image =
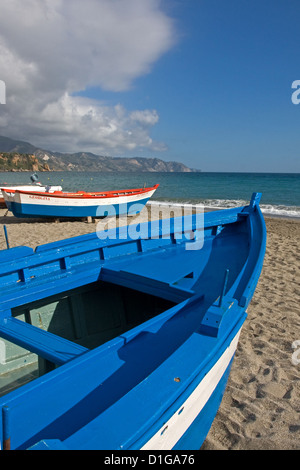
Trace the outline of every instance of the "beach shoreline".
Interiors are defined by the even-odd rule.
[[[300,220],[283,217],[274,217],[265,215],[267,230],[267,247],[262,273],[252,300],[247,310],[248,316],[242,330],[239,343],[226,390],[219,410],[202,448],[204,450],[242,450],[246,449],[283,450],[293,450],[300,449],[300,366],[293,363],[293,342],[300,340],[300,282]],[[106,220],[89,223],[85,220],[79,221],[61,221],[57,223],[52,220],[17,219],[5,209],[0,209],[1,232],[0,237],[0,249],[6,249],[6,243],[3,226],[6,225],[10,247],[21,245],[33,247],[58,240],[94,232],[105,227]],[[146,221],[149,215],[148,205],[143,211],[140,218],[130,217],[129,223]],[[120,217],[118,221],[119,225],[125,225],[128,219]],[[164,217],[164,210],[155,212],[160,217]]]

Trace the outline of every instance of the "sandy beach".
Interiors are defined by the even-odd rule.
[[[238,348],[225,394],[218,413],[202,449],[207,450],[213,449],[224,450],[263,449],[267,450],[300,449],[300,364],[293,363],[292,356],[295,351],[292,347],[294,341],[300,340],[300,310],[299,306],[300,294],[300,221],[284,219],[265,218],[268,232],[266,253],[263,270],[254,296],[248,310],[248,317],[242,331]],[[95,231],[97,224],[84,221],[65,221],[57,223],[52,221],[17,219],[5,210],[0,209],[0,224],[6,224],[10,246],[25,245],[33,247],[45,243]],[[7,248],[2,226],[0,232],[0,249]],[[146,207],[142,216],[147,217]]]

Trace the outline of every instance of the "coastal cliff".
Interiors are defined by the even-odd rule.
[[[9,153],[3,152],[5,153],[0,153],[0,171],[34,171],[32,172],[39,171],[51,171],[47,163],[41,163],[35,155],[14,153],[15,152]]]

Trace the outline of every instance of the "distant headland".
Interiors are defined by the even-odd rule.
[[[192,169],[179,162],[171,161],[167,162],[156,158],[132,157],[114,157],[98,155],[89,152],[67,153],[54,152],[38,148],[27,142],[12,139],[4,136],[0,136],[0,171],[92,171],[113,172],[117,171],[140,172],[197,172],[201,170]]]

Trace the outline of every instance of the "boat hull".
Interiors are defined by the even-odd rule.
[[[167,410],[156,424],[148,429],[143,436],[131,445],[121,447],[125,450],[161,451],[172,450],[199,450],[205,439],[221,403],[226,387],[242,326],[241,322],[240,329],[234,338],[223,346],[214,357],[207,373],[203,369],[176,402],[172,404],[171,410]],[[67,450],[76,450],[81,448],[81,440],[85,436],[80,433],[64,441],[42,440],[32,446],[30,450],[62,449]],[[97,436],[90,436],[89,442],[85,441],[84,450],[113,450],[117,447],[111,447],[104,436]]]
[[[44,218],[44,217],[51,218],[64,218],[62,217],[71,218],[92,217],[117,216],[128,214],[131,215],[139,213],[150,198],[145,198],[139,200],[118,204],[107,204],[83,206],[65,205],[44,205],[44,206],[33,204],[24,204],[15,202],[11,202],[10,209],[13,213],[15,217],[22,218],[33,218],[37,217]]]
[[[0,304],[0,372],[3,379],[16,371],[23,374],[9,390],[0,389],[0,440],[2,448],[20,449],[121,450],[195,450],[201,447],[220,404],[236,349],[240,332],[246,318],[246,311],[257,284],[263,263],[266,241],[265,225],[258,204],[258,197],[254,193],[249,206],[204,214],[203,225],[195,215],[170,220],[167,228],[162,219],[153,225],[152,237],[133,238],[120,226],[112,239],[90,234],[39,246],[34,251],[27,247],[18,247],[0,252],[0,284],[3,289]],[[203,231],[204,242],[199,249],[198,236],[187,242],[182,235],[186,226],[197,235]],[[34,379],[26,365],[36,365]],[[195,249],[186,248],[189,242]]]
[[[234,358],[233,356],[225,372],[216,386],[208,400],[195,419],[180,439],[175,445],[172,450],[199,450],[206,438],[221,404],[226,388]]]
[[[38,194],[21,191],[17,191],[13,193],[3,192],[9,208],[15,217],[24,218],[34,218],[39,217],[44,218],[60,218],[103,217],[107,216],[134,215],[139,213],[154,193],[157,188],[146,191],[142,190],[136,194],[122,195],[114,197],[83,197],[77,196],[70,198],[61,195],[49,194]]]
[[[1,208],[6,206],[10,211],[12,210],[11,205],[11,204],[14,200],[13,196],[9,195],[9,191],[11,190],[15,191],[17,190],[28,191],[33,191],[41,193],[43,193],[47,191],[52,192],[57,191],[61,191],[63,187],[59,186],[55,186],[35,185],[21,185],[17,186],[5,186],[2,192],[0,189],[0,196],[3,196],[3,192],[7,190],[7,194],[5,194],[5,199],[4,197],[0,197],[0,204]]]
[[[203,443],[214,419],[223,397],[232,364],[236,350],[241,329],[240,329],[233,339],[223,346],[221,356],[216,355],[215,361],[203,378],[203,372],[199,375],[200,379],[199,383],[193,391],[189,390],[183,395],[187,397],[180,405],[180,406],[168,421],[164,422],[163,425],[141,449],[144,450],[166,450],[170,449],[179,450],[198,450]]]

